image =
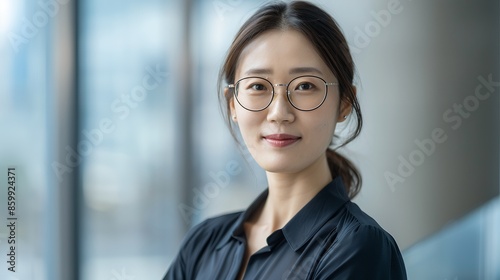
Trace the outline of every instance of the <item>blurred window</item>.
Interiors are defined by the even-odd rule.
[[[50,154],[53,148],[53,135],[55,130],[51,123],[53,111],[51,109],[53,69],[50,63],[51,53],[50,39],[52,35],[51,23],[44,17],[34,17],[41,10],[36,1],[17,1],[1,0],[0,5],[0,218],[2,225],[0,231],[0,250],[1,256],[0,279],[10,279],[14,275],[20,279],[34,279],[32,275],[37,275],[38,279],[48,279],[51,272],[47,270],[56,259],[50,255],[50,249],[56,247],[51,238],[54,233],[54,216],[56,201],[53,187],[54,183],[50,163]],[[7,167],[15,167],[17,185],[15,194],[16,210],[15,244],[9,242],[10,230],[7,226]],[[15,262],[16,275],[6,269],[11,266],[7,261],[11,245],[15,245],[16,263]]]
[[[180,132],[176,127],[179,112],[177,96],[184,93],[178,78],[179,72],[176,57],[180,50],[182,39],[181,18],[178,12],[180,2],[151,0],[145,1],[120,0],[110,1],[81,1],[80,12],[81,23],[80,30],[80,72],[82,119],[81,141],[88,141],[92,150],[84,159],[82,166],[83,205],[81,221],[82,255],[82,280],[111,279],[125,275],[139,279],[160,279],[178,248],[185,227],[178,213],[177,206],[180,196],[180,186],[177,165],[180,156],[176,150],[176,137]]]

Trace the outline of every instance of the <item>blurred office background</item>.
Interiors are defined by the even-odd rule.
[[[0,225],[0,279],[67,280],[160,279],[175,256],[186,230],[207,217],[244,208],[266,187],[265,177],[245,150],[240,151],[232,139],[220,115],[216,90],[217,73],[227,48],[240,25],[265,1],[89,0],[0,0],[0,223],[7,223],[7,167],[17,167],[17,261],[15,274],[7,270],[8,228]],[[500,279],[499,118],[499,68],[500,4],[494,0],[470,1],[436,1],[384,0],[358,1],[313,1],[332,14],[345,32],[357,65],[358,92],[366,124],[359,138],[342,150],[360,167],[364,179],[363,190],[355,201],[395,237],[403,251],[410,279]]]

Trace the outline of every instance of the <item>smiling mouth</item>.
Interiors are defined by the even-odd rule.
[[[271,146],[276,147],[285,147],[291,145],[295,143],[301,139],[302,138],[297,136],[286,134],[271,134],[273,135],[268,135],[263,137],[263,139],[267,141]]]

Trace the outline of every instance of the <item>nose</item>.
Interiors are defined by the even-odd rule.
[[[295,118],[294,109],[291,105],[288,99],[287,94],[286,85],[276,84],[278,85],[274,85],[275,95],[274,93],[274,98],[268,108],[267,120],[270,122],[275,122],[279,123],[288,122],[293,122]]]

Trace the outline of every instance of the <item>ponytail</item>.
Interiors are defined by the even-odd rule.
[[[355,197],[359,192],[361,188],[361,176],[358,170],[352,162],[332,149],[328,148],[326,152],[327,158],[328,163],[331,174],[332,172],[332,177],[339,176],[341,177],[343,181],[348,195],[351,199]]]

